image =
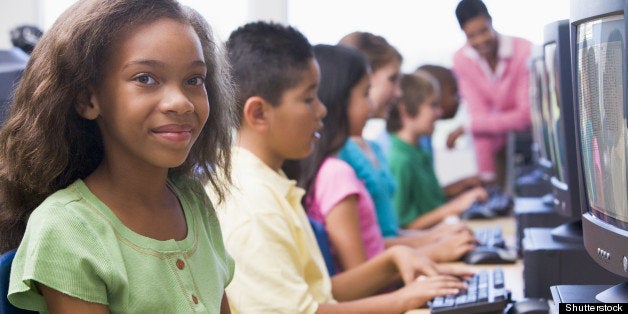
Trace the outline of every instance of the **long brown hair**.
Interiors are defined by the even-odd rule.
[[[205,83],[211,108],[208,119],[186,161],[178,167],[170,170],[170,176],[192,175],[208,180],[222,200],[229,180],[231,133],[234,124],[233,89],[222,48],[214,39],[208,24],[197,12],[172,0],[88,0],[79,1],[66,10],[43,36],[34,49],[14,96],[9,117],[0,132],[0,253],[19,246],[29,215],[46,197],[93,172],[103,158],[102,138],[95,122],[80,117],[74,106],[86,96],[88,88],[98,86],[106,63],[121,34],[138,26],[164,18],[170,18],[192,25],[200,39],[208,71]],[[224,178],[215,177],[214,168],[226,169]]]
[[[373,72],[375,72],[381,68],[394,61],[402,62],[403,58],[399,51],[387,41],[384,37],[367,32],[355,31],[344,36],[339,42],[339,44],[349,46],[357,49],[366,55],[367,58]]]

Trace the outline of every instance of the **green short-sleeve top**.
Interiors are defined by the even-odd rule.
[[[29,219],[24,237],[18,249],[12,266],[8,299],[18,307],[43,312],[47,311],[44,299],[36,287],[37,282],[69,295],[86,301],[108,305],[111,313],[219,313],[224,290],[233,277],[234,263],[224,248],[220,227],[213,207],[199,181],[184,178],[168,181],[178,197],[184,212],[188,230],[187,236],[181,241],[170,240],[160,241],[140,235],[127,228],[104,203],[91,193],[82,180],[78,180],[66,188],[55,192],[33,211]]]
[[[393,197],[393,201],[400,226],[404,227],[411,223],[420,216],[429,212],[446,203],[446,198],[442,189],[436,176],[432,157],[430,153],[417,145],[412,145],[403,141],[397,135],[392,135],[391,138],[392,143],[389,155],[389,161],[391,172],[395,178],[397,185],[397,189]]]

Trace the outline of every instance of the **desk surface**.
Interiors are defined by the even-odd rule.
[[[513,300],[519,300],[523,299],[523,264],[520,258],[516,263],[512,264],[471,265],[467,265],[477,269],[492,269],[495,267],[501,267],[504,272],[504,278],[506,287],[511,291]],[[501,218],[486,220],[470,220],[466,222],[472,230],[484,228],[500,226],[502,229],[502,235],[508,246],[515,247],[516,241],[516,223],[514,217],[501,217]],[[418,309],[407,311],[406,314],[422,314],[429,313],[429,308],[421,308]],[[460,261],[456,264],[462,264]]]

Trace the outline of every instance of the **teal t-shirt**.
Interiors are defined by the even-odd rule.
[[[418,146],[409,144],[400,139],[395,135],[391,135],[391,147],[389,155],[389,163],[391,172],[396,179],[397,187],[393,196],[393,201],[399,223],[401,227],[408,225],[420,216],[442,205],[446,202],[446,198],[435,173],[432,156],[429,152]]]
[[[395,191],[395,180],[390,172],[385,156],[378,144],[370,141],[366,141],[374,152],[378,161],[379,167],[376,167],[369,159],[361,149],[353,140],[349,138],[339,152],[337,157],[348,163],[355,170],[357,177],[364,182],[366,187],[374,202],[378,221],[383,237],[394,237],[398,235],[399,231],[399,225],[393,207],[392,196]]]
[[[169,182],[178,197],[184,212],[188,230],[186,238],[180,241],[171,240],[161,241],[149,238],[136,233],[124,226],[111,210],[91,193],[83,181],[78,180],[66,188],[54,193],[35,209],[29,219],[24,237],[18,249],[12,267],[8,299],[17,307],[43,312],[47,312],[45,301],[34,283],[38,282],[68,295],[87,301],[107,305],[111,313],[219,313],[224,290],[234,275],[234,263],[224,248],[220,227],[213,207],[200,183],[190,179],[181,178]]]

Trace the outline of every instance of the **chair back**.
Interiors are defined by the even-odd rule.
[[[335,269],[329,241],[327,233],[324,226],[320,223],[312,218],[308,217],[309,220],[315,235],[321,252],[323,256],[330,276],[333,276],[335,273]]]
[[[0,257],[0,294],[1,292],[0,301],[0,314],[22,314],[37,313],[35,312],[19,309],[13,306],[7,299],[11,267],[16,251],[16,249],[3,253]]]

